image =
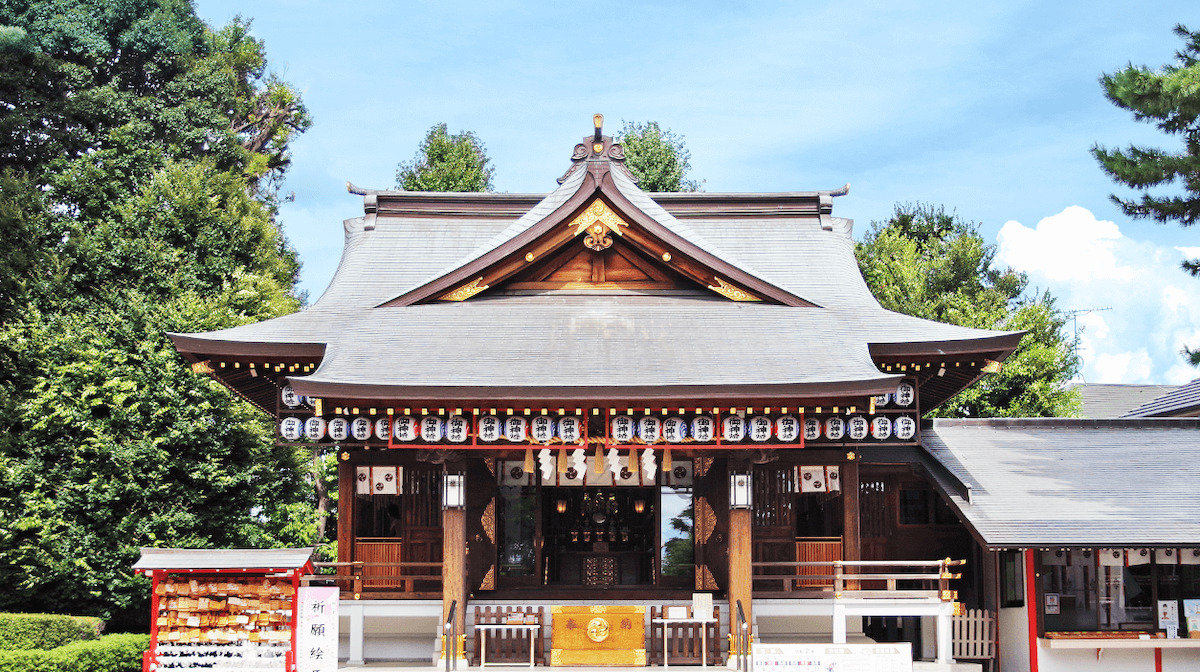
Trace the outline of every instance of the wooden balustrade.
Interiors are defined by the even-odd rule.
[[[962,577],[949,569],[965,564],[965,560],[944,559],[929,561],[806,561],[788,562],[778,561],[753,563],[753,582],[755,595],[764,597],[780,594],[792,596],[830,597],[896,599],[911,599],[934,598],[943,601],[954,601],[957,592],[950,590],[949,581]]]
[[[377,562],[355,561],[351,562],[324,562],[314,563],[315,574],[303,576],[301,580],[309,584],[319,582],[332,582],[340,587],[343,595],[357,599],[361,598],[440,599],[442,595],[441,562],[397,562],[381,561]]]

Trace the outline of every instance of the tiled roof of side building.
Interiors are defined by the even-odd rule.
[[[1080,392],[1082,404],[1082,418],[1114,418],[1121,417],[1138,407],[1163,395],[1174,390],[1178,386],[1164,385],[1148,385],[1082,383],[1071,386]]]
[[[1099,420],[1047,418],[1038,419],[937,420],[923,431],[922,446],[949,474],[932,474],[971,529],[990,548],[1125,547],[1161,546],[1200,547],[1200,501],[1195,464],[1200,464],[1200,419]]]
[[[1127,413],[1123,417],[1190,417],[1200,415],[1200,377],[1159,397],[1147,402]]]

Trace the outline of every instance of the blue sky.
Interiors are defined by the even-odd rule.
[[[1091,144],[1147,143],[1174,148],[1178,144],[1108,103],[1096,79],[1130,62],[1157,67],[1170,61],[1181,43],[1170,31],[1178,21],[1200,29],[1200,3],[1178,1],[948,3],[944,2],[504,2],[421,3],[362,1],[346,4],[311,0],[196,0],[197,12],[215,26],[239,14],[253,19],[253,33],[265,41],[273,69],[301,90],[316,124],[294,144],[294,163],[286,187],[296,199],[282,208],[281,220],[304,265],[301,286],[315,299],[324,290],[339,260],[343,219],[361,214],[361,199],[345,193],[346,181],[368,188],[392,188],[397,162],[411,159],[428,128],[438,122],[479,135],[496,167],[497,190],[539,194],[552,189],[596,111],[605,114],[610,132],[624,120],[654,120],[684,137],[692,156],[692,174],[710,192],[817,190],[851,184],[850,194],[835,201],[834,214],[855,219],[857,234],[890,214],[896,202],[939,203],[980,224],[985,237],[999,246],[999,260],[1029,273],[1034,286],[1052,291],[1062,309],[1098,311],[1079,316],[1085,379],[1090,382],[1181,383],[1200,375],[1177,354],[1184,342],[1200,348],[1200,283],[1177,269],[1185,248],[1200,251],[1200,231],[1130,221],[1107,200],[1114,187],[1087,153]]]

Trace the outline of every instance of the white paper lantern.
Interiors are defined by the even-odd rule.
[[[371,436],[372,426],[370,420],[366,417],[360,416],[351,421],[351,434],[355,440],[362,441],[368,440]]]
[[[748,432],[751,439],[757,442],[763,442],[769,440],[772,434],[772,422],[768,416],[754,416],[749,422]]]
[[[693,419],[691,425],[691,434],[696,442],[704,443],[713,442],[715,431],[715,424],[711,416],[705,415],[700,415]]]
[[[725,441],[734,442],[740,441],[745,437],[746,429],[746,422],[744,418],[736,415],[729,415],[722,420],[722,436]]]
[[[304,429],[305,436],[311,440],[316,441],[323,439],[325,435],[327,424],[325,420],[320,417],[314,416],[306,419]]]
[[[666,419],[663,423],[663,438],[670,443],[681,443],[687,436],[687,423],[680,417],[674,416]]]
[[[340,417],[335,417],[330,420],[328,426],[329,437],[335,442],[339,442],[347,440],[350,434],[350,423],[346,418]]]
[[[504,431],[506,438],[511,442],[524,442],[527,436],[527,421],[522,417],[512,416],[505,419]]]
[[[553,419],[547,416],[535,416],[530,423],[530,435],[535,442],[542,443],[548,443],[554,438],[555,430]]]
[[[819,439],[821,435],[821,423],[819,419],[811,417],[805,419],[804,424],[804,436],[806,441],[810,441]]]
[[[285,385],[281,391],[281,400],[284,405],[290,408],[295,408],[301,405],[301,398],[295,391],[291,385]]]
[[[840,440],[844,437],[845,431],[845,421],[839,417],[829,417],[825,423],[825,435],[828,440]]]
[[[848,423],[849,427],[848,431],[849,435],[852,440],[862,440],[869,434],[869,422],[862,416],[854,416],[849,419]]]
[[[875,405],[878,407],[885,407],[890,403],[891,399],[891,394],[883,394],[881,395],[875,396]]]
[[[895,419],[894,428],[897,439],[905,441],[911,440],[915,436],[917,425],[915,419],[909,416],[901,416]]]
[[[637,430],[639,438],[645,443],[655,443],[660,439],[662,427],[662,422],[656,418],[649,415],[638,420],[637,425]]]
[[[871,423],[871,435],[878,440],[885,440],[891,437],[892,431],[892,423],[889,417],[883,416],[876,416]]]
[[[410,416],[397,416],[392,420],[393,431],[393,435],[397,441],[406,442],[414,441],[419,435],[419,428],[417,420]]]
[[[498,440],[503,434],[502,427],[502,423],[498,417],[494,415],[486,415],[479,418],[478,425],[478,438],[482,441],[491,443]]]
[[[390,423],[387,417],[376,420],[374,424],[374,433],[377,439],[385,441],[388,439],[390,430]]]
[[[800,425],[798,421],[794,416],[789,415],[785,415],[775,419],[775,433],[776,437],[780,442],[789,443],[793,442],[799,437]]]
[[[632,417],[625,415],[619,415],[612,418],[610,425],[610,430],[611,434],[610,439],[617,442],[627,442],[633,440],[635,423]]]
[[[280,433],[287,441],[297,441],[302,436],[304,427],[303,423],[299,418],[291,417],[287,417],[282,420],[280,424]]]
[[[439,441],[444,437],[445,424],[442,418],[437,416],[425,416],[421,418],[420,427],[420,436],[423,441],[431,443]]]
[[[913,385],[907,382],[903,382],[898,385],[895,395],[896,402],[899,406],[908,407],[914,403],[915,399],[915,389]]]
[[[578,443],[581,437],[581,430],[582,424],[579,418],[575,416],[566,416],[558,419],[558,437],[565,443]]]
[[[470,425],[467,419],[461,415],[452,415],[446,420],[445,427],[445,435],[447,440],[454,443],[462,443],[468,440],[470,433],[469,431]]]

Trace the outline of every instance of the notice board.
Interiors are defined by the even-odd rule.
[[[756,644],[753,651],[755,672],[860,672],[913,672],[911,643],[899,643],[845,644]]]

